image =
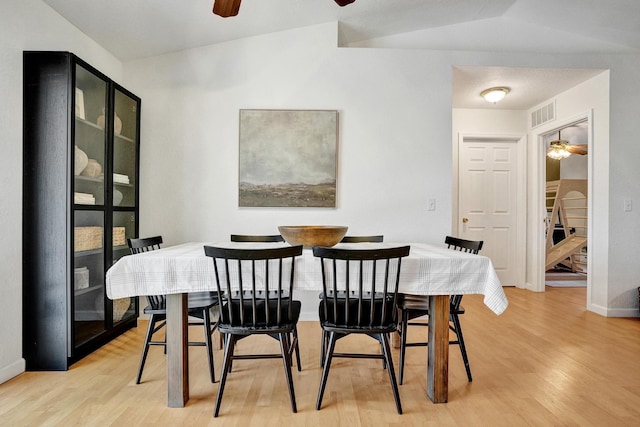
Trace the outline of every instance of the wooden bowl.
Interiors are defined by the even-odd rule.
[[[306,248],[317,246],[331,247],[340,242],[346,233],[348,228],[347,226],[328,226],[324,225],[314,226],[279,226],[278,229],[286,242],[293,246],[298,245],[302,245]]]

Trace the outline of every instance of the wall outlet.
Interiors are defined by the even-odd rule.
[[[431,198],[429,199],[428,200],[428,211],[435,211],[436,209],[436,200],[435,198]]]
[[[631,212],[632,210],[632,200],[630,199],[624,199],[624,211],[627,212]]]

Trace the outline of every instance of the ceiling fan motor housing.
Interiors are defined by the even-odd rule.
[[[214,0],[213,13],[222,17],[226,17],[235,16],[238,14],[241,2],[241,0]]]

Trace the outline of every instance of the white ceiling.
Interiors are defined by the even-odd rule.
[[[340,22],[340,46],[385,47],[404,48],[569,53],[607,53],[640,52],[640,0],[360,0],[341,8],[332,0],[243,0],[238,17],[223,18],[212,14],[213,0],[42,0],[123,62],[166,53],[274,32],[331,22]],[[496,67],[462,67],[454,69],[454,89],[453,106],[461,108],[499,108],[480,100],[479,91],[493,85],[510,86],[511,92],[498,107],[506,109],[527,109],[597,74],[603,70],[571,70],[519,69]]]
[[[527,110],[603,72],[603,70],[591,69],[525,68],[493,67],[454,67],[453,71],[452,106],[456,108],[467,108],[482,109],[495,108],[511,110]],[[480,95],[483,90],[494,86],[505,86],[511,90],[504,99],[496,104],[487,103]]]

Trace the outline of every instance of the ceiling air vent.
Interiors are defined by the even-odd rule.
[[[531,112],[531,127],[534,128],[542,124],[550,121],[555,119],[555,99],[554,101],[539,108]]]

